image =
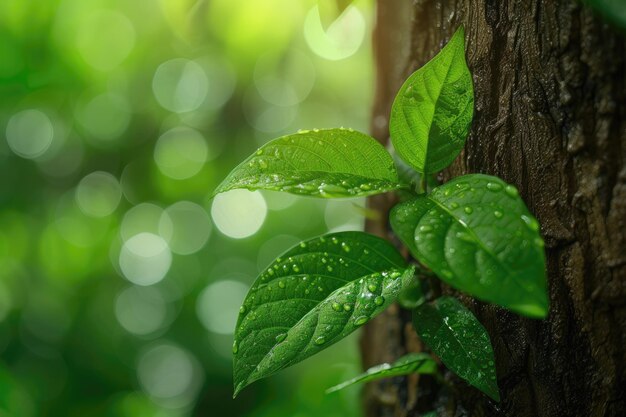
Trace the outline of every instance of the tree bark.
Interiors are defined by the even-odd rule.
[[[461,295],[462,301],[471,308],[489,332],[494,347],[498,379],[502,400],[498,405],[450,373],[444,375],[453,388],[442,388],[429,378],[414,376],[372,383],[366,389],[364,399],[367,416],[417,416],[436,408],[441,416],[626,416],[626,44],[624,36],[575,0],[430,0],[402,1],[378,0],[378,19],[374,37],[378,74],[372,129],[378,140],[387,141],[389,108],[395,94],[405,77],[437,53],[460,24],[465,25],[468,63],[475,82],[475,116],[464,152],[442,176],[444,180],[466,173],[494,174],[517,186],[525,202],[539,220],[546,243],[547,268],[551,306],[547,320],[530,320]],[[410,314],[396,308],[388,311],[365,328],[361,344],[364,367],[391,360],[406,352],[423,349],[410,326]],[[368,222],[368,230],[391,238],[386,217]],[[371,205],[385,214],[393,202],[388,197],[371,200]],[[443,292],[460,295],[445,285]]]

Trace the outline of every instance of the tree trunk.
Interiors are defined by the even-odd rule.
[[[441,416],[626,416],[626,44],[623,36],[575,0],[447,0],[378,0],[378,19],[374,40],[378,71],[377,90],[372,129],[378,140],[387,141],[389,107],[403,79],[437,53],[459,25],[465,25],[468,62],[475,84],[475,117],[464,153],[442,175],[443,180],[466,173],[494,174],[517,186],[525,202],[539,220],[546,243],[547,268],[551,306],[547,320],[525,319],[499,308],[461,296],[489,332],[494,348],[502,401],[498,404],[448,372],[444,375],[454,388],[442,388],[427,377],[398,378],[370,384],[365,393],[366,416],[416,416],[436,408]],[[365,366],[392,360],[406,352],[422,349],[410,325],[410,314],[396,308],[388,311],[365,328],[361,344]],[[370,231],[390,237],[388,224],[385,218],[367,223]],[[385,213],[393,202],[385,197],[371,200],[370,204]],[[445,285],[444,292],[457,293]]]

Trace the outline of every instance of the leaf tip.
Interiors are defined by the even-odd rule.
[[[241,382],[237,384],[235,381],[235,385],[233,395],[232,397],[234,400],[245,387],[246,386],[245,381]]]
[[[543,292],[533,299],[529,300],[525,303],[516,304],[509,307],[512,310],[524,316],[535,319],[545,319],[549,312],[549,302],[547,294]]]
[[[495,401],[499,403],[501,399],[498,387],[497,388],[497,384],[494,388],[487,391],[487,395]]]

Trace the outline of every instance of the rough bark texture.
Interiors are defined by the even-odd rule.
[[[547,267],[551,305],[547,321],[524,319],[498,308],[462,297],[489,331],[494,347],[502,402],[498,405],[454,376],[445,374],[454,387],[441,389],[429,379],[413,377],[368,385],[364,396],[367,416],[417,416],[436,407],[441,415],[474,416],[625,416],[626,408],[626,38],[576,1],[482,0],[420,0],[414,2],[378,0],[378,26],[374,35],[378,71],[377,98],[371,127],[378,140],[387,140],[387,119],[391,102],[404,77],[430,59],[445,43],[459,24],[465,24],[468,62],[474,78],[476,99],[474,123],[464,152],[443,175],[443,179],[474,171],[496,175],[517,186],[531,211],[538,217],[546,243]],[[363,361],[366,366],[394,359],[406,351],[421,349],[409,323],[409,315],[395,308],[368,325],[362,339]],[[372,232],[390,236],[384,219],[367,224]],[[393,201],[381,197],[370,204],[385,212]]]

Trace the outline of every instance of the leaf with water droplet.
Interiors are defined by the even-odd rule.
[[[400,292],[414,277],[414,268],[407,266],[406,261],[393,245],[382,239],[362,232],[341,232],[310,240],[289,250],[262,272],[252,286],[243,304],[234,335],[238,348],[234,358],[235,395],[251,383],[298,362],[322,350],[343,338],[373,318],[394,302]],[[297,273],[292,266],[295,262],[299,265]],[[351,251],[344,250],[347,245]]]
[[[400,157],[420,172],[430,173],[439,171],[449,165],[456,157],[463,147],[470,128],[473,116],[474,98],[472,77],[465,60],[464,29],[460,27],[447,44],[436,56],[410,76],[404,83],[394,101],[390,118],[390,133],[393,144]]]
[[[427,196],[421,196],[394,207],[390,216],[392,228],[411,251],[414,257],[431,269],[445,282],[480,299],[498,304],[520,314],[537,318],[546,317],[548,310],[548,304],[543,241],[539,233],[539,224],[531,214],[518,194],[506,191],[515,188],[496,177],[479,174],[473,174],[457,178],[435,189]]]
[[[422,353],[409,353],[390,364],[388,363],[377,365],[368,369],[363,373],[351,379],[326,390],[326,394],[338,391],[357,383],[362,383],[392,377],[408,375],[416,373],[425,374],[434,374],[437,370],[437,365],[430,355]]]
[[[269,142],[234,169],[222,183],[218,186],[213,195],[233,189],[242,188],[252,190],[262,189],[287,192],[293,194],[327,198],[358,197],[382,193],[400,188],[398,176],[392,157],[381,144],[368,135],[349,129],[325,129],[302,132],[281,137]]]
[[[422,305],[415,310],[413,316],[413,324],[419,336],[442,361],[453,372],[498,402],[500,398],[496,378],[496,371],[494,365],[494,354],[488,333],[471,311],[454,298],[446,296]]]

